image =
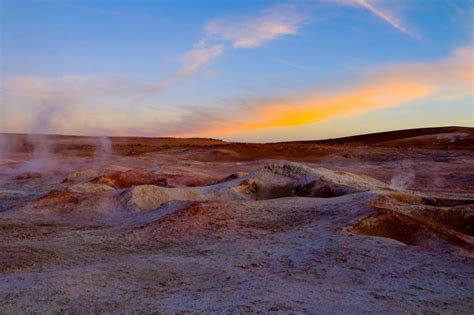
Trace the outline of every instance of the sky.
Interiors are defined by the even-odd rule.
[[[122,136],[210,137],[233,141],[262,142],[320,139],[382,131],[433,126],[474,126],[474,2],[467,0],[316,0],[312,1],[188,0],[125,1],[59,0],[0,0],[0,132]]]

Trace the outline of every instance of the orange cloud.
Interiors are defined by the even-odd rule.
[[[241,114],[243,118],[223,117],[221,121],[209,122],[208,127],[194,132],[185,132],[174,135],[181,136],[222,136],[236,134],[258,129],[273,127],[297,126],[316,123],[331,119],[357,115],[370,110],[398,106],[429,97],[433,97],[440,100],[446,99],[446,95],[465,95],[472,94],[473,78],[473,48],[459,48],[449,57],[441,61],[430,63],[416,63],[394,67],[388,67],[368,74],[358,79],[361,83],[351,88],[328,93],[304,93],[277,100],[261,100],[256,102],[248,109]]]
[[[257,129],[272,127],[297,126],[315,123],[338,117],[355,115],[368,110],[395,106],[425,97],[432,92],[432,87],[408,80],[402,81],[396,79],[372,84],[368,84],[344,93],[326,96],[300,96],[288,101],[266,103],[245,114],[250,117],[241,122],[231,121],[226,122],[227,127],[218,126],[191,134],[200,136],[207,135],[229,135]]]
[[[364,110],[393,106],[420,98],[428,95],[431,91],[431,87],[409,81],[403,82],[395,80],[364,86],[344,94],[326,97],[311,97],[306,100],[303,99],[294,106],[270,105],[258,111],[261,117],[265,118],[263,122],[259,122],[260,127],[279,126],[291,126],[300,125],[318,122],[335,116],[352,115]]]

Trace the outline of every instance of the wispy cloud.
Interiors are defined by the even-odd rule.
[[[285,36],[297,35],[302,27],[311,21],[310,14],[311,6],[300,3],[279,4],[268,7],[256,14],[232,16],[210,20],[203,26],[203,35],[192,49],[183,55],[180,68],[174,73],[164,79],[149,85],[145,88],[147,92],[158,92],[198,72],[205,66],[221,55],[228,48],[241,49],[255,48],[278,38]],[[413,34],[397,14],[392,5],[385,0],[326,0],[332,3],[355,6],[365,9],[389,24],[396,29],[413,37]],[[303,70],[304,66],[281,60],[275,61]]]
[[[269,57],[270,60],[283,65],[293,68],[301,70],[307,71],[311,70],[314,71],[314,68],[313,68],[300,64],[284,59],[276,57]]]
[[[223,45],[218,44],[212,45],[208,45],[200,43],[182,56],[180,68],[174,73],[168,77],[164,79],[154,83],[146,85],[143,90],[146,92],[158,92],[196,73],[204,66],[223,53],[225,49]]]
[[[332,2],[338,3],[340,4],[358,6],[365,9],[369,11],[373,14],[386,22],[399,31],[411,36],[414,36],[412,32],[402,21],[392,6],[390,6],[390,2],[385,0],[329,0]]]
[[[294,35],[298,33],[300,28],[309,18],[307,14],[301,10],[300,6],[293,4],[286,4],[284,5],[276,5],[266,9],[258,15],[250,17],[234,17],[213,20],[207,23],[205,27],[206,36],[211,39],[229,41],[234,48],[247,48],[256,47],[276,38],[287,35]]]
[[[302,5],[290,4],[281,4],[270,6],[259,13],[251,16],[238,16],[216,19],[210,21],[206,23],[203,29],[203,36],[198,40],[196,45],[182,56],[180,68],[174,73],[164,79],[146,86],[144,90],[147,92],[158,92],[198,72],[205,66],[221,55],[226,49],[233,48],[253,48],[264,44],[279,37],[287,35],[294,35],[298,33],[301,26],[309,20],[308,16],[304,11]]]

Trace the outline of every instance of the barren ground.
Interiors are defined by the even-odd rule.
[[[311,141],[268,144],[241,144],[209,139],[173,139],[121,138],[103,139],[79,137],[7,135],[2,137],[0,156],[0,314],[31,313],[300,313],[334,314],[349,313],[429,313],[472,314],[474,307],[474,129],[456,127],[403,131],[324,141]]]

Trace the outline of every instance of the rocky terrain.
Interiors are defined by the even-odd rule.
[[[33,313],[299,313],[333,314],[350,313],[388,313],[471,314],[474,307],[474,128],[447,127],[399,131],[328,140],[262,144],[232,143],[211,139],[135,138],[104,138],[61,136],[0,135],[0,314]]]

